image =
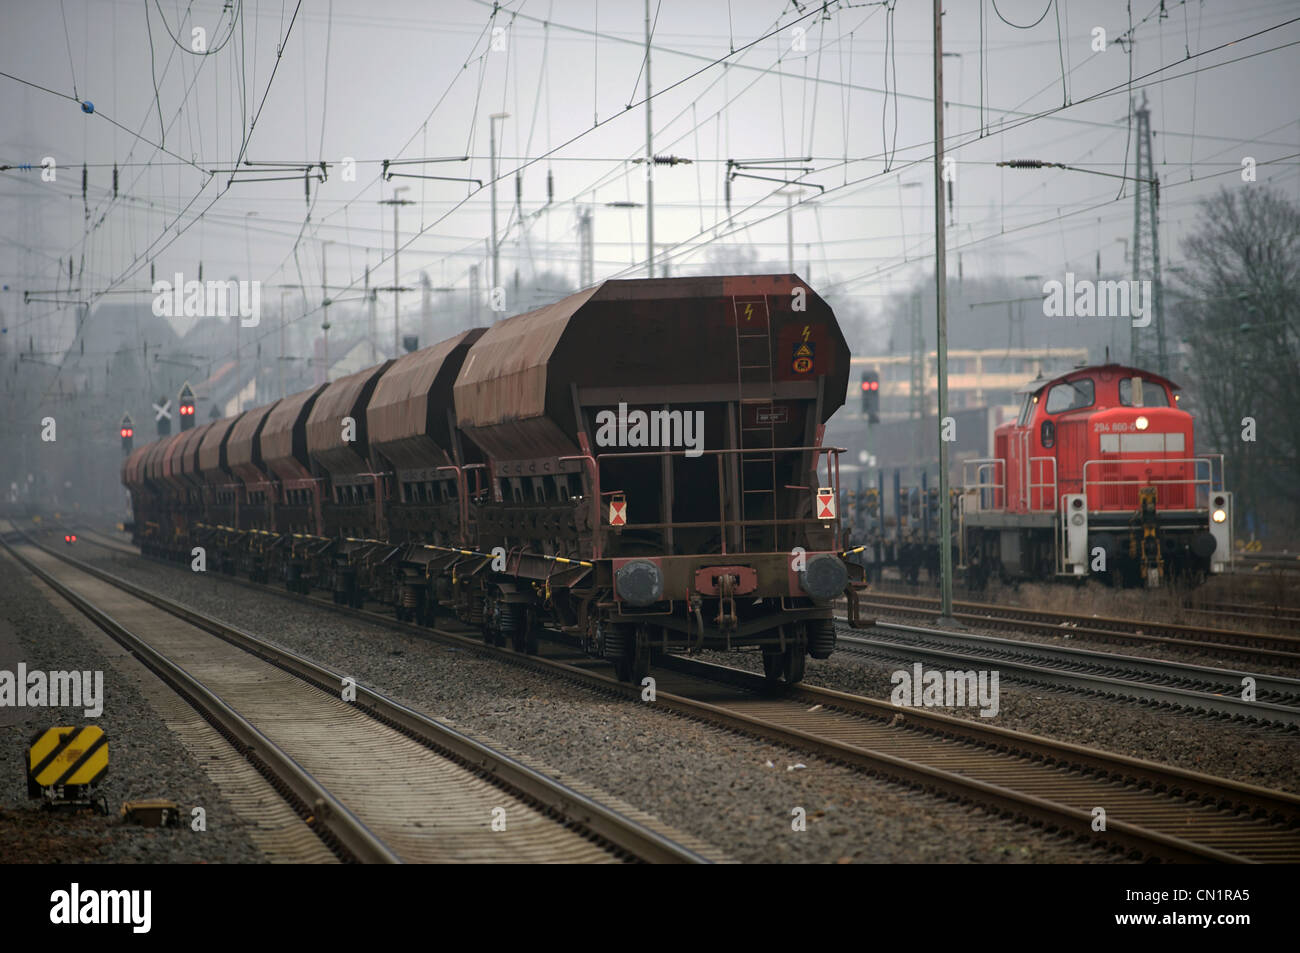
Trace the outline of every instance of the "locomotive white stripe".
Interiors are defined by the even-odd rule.
[[[1100,451],[1114,453],[1184,452],[1185,444],[1185,436],[1181,433],[1125,433],[1121,434],[1100,434]]]

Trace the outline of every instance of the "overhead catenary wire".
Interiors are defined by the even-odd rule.
[[[346,206],[345,204],[343,208],[344,210],[344,215],[346,215]],[[844,156],[845,162],[846,165],[846,160],[848,160],[848,156]],[[552,157],[552,159],[558,159],[558,157]]]

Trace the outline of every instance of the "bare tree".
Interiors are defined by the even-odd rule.
[[[1300,209],[1280,193],[1256,184],[1224,191],[1202,202],[1196,231],[1182,244],[1188,263],[1178,318],[1190,355],[1194,395],[1203,428],[1215,447],[1225,454],[1230,487],[1235,490],[1241,529],[1276,538],[1292,537],[1300,527],[1300,415],[1296,411],[1300,403]]]

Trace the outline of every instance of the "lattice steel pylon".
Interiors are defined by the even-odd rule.
[[[1151,339],[1154,331],[1157,369],[1161,375],[1168,376],[1168,362],[1166,344],[1158,231],[1159,182],[1154,173],[1149,112],[1145,92],[1141,105],[1133,107],[1136,120],[1136,159],[1134,203],[1134,228],[1132,260],[1132,274],[1135,296],[1129,304],[1135,304],[1144,280],[1150,281],[1151,296],[1143,296],[1142,300],[1149,322],[1145,327],[1131,326],[1130,364],[1140,368],[1152,358]]]

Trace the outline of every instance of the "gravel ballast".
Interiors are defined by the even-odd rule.
[[[86,545],[77,555],[118,575],[308,657],[419,710],[490,742],[497,739],[563,772],[591,783],[747,862],[1104,862],[1122,859],[1091,846],[1010,822],[778,746],[739,736],[633,702],[610,697],[468,651],[345,618],[324,607],[309,606],[235,584],[216,575],[201,576]],[[795,807],[806,811],[806,831],[791,830]]]

